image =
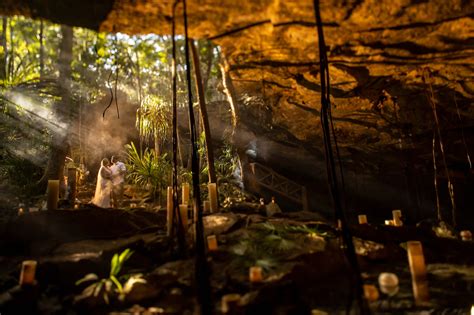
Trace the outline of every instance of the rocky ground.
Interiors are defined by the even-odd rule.
[[[166,235],[166,211],[105,209],[82,205],[80,209],[64,209],[56,211],[40,211],[11,217],[2,224],[0,242],[0,288],[3,293],[0,298],[0,313],[7,314],[195,314],[196,304],[194,280],[194,257],[191,248],[183,257],[177,254],[175,245]],[[234,308],[235,314],[310,314],[312,310],[334,314],[343,314],[351,297],[350,271],[340,247],[340,232],[317,215],[309,212],[284,213],[270,218],[257,213],[255,203],[240,203],[223,212],[204,216],[205,235],[217,235],[218,251],[207,252],[211,275],[212,298],[216,313],[222,313],[221,299],[225,294],[240,293],[240,305]],[[378,293],[378,297],[371,300],[370,306],[374,314],[467,314],[474,300],[474,243],[451,238],[439,238],[429,227],[401,227],[370,225],[352,225],[351,229],[353,233],[364,283],[378,287],[378,277],[381,272],[393,272],[399,277],[399,290],[394,296]],[[422,240],[428,268],[430,303],[422,307],[414,306],[410,274],[404,243],[409,240]],[[17,287],[22,260],[33,259],[38,262],[35,287]],[[129,248],[133,253],[115,276],[123,287],[118,294],[118,287],[110,281],[111,258]],[[263,282],[249,283],[249,269],[252,265],[263,267]],[[91,273],[95,273],[99,279],[76,285],[78,280]],[[104,278],[102,287],[95,286],[83,291],[91,284],[100,282]],[[188,243],[192,241],[192,228],[188,232]],[[125,275],[131,275],[128,285]]]

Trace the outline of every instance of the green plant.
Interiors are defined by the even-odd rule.
[[[160,148],[168,135],[169,131],[171,128],[171,106],[160,97],[155,95],[147,95],[137,111],[136,121],[136,125],[139,131],[140,136],[143,140],[148,141],[153,138],[154,142],[155,150],[156,155],[160,155]]]
[[[123,299],[125,295],[129,293],[135,283],[145,283],[146,281],[141,278],[142,274],[119,276],[124,264],[134,252],[127,248],[120,255],[116,253],[111,260],[111,266],[109,276],[106,278],[99,279],[98,275],[93,273],[88,274],[76,282],[76,286],[91,281],[95,281],[85,288],[81,294],[81,298],[92,297],[92,296],[97,297],[101,294],[106,304],[110,304],[110,296],[114,294],[118,294],[120,299]],[[123,285],[120,280],[124,281]]]
[[[128,180],[133,184],[147,191],[154,200],[158,193],[161,197],[161,193],[170,182],[171,166],[166,154],[158,156],[155,151],[146,148],[142,154],[138,151],[133,142],[126,145],[127,163],[128,172],[127,175]]]
[[[256,225],[250,228],[246,234],[240,238],[239,242],[230,248],[235,257],[232,262],[232,267],[238,269],[245,269],[251,266],[259,266],[268,271],[278,266],[280,262],[288,258],[289,253],[293,252],[299,252],[307,250],[306,245],[304,247],[300,245],[314,238],[327,237],[331,236],[326,232],[322,232],[317,228],[309,227],[305,225],[296,226],[292,226],[284,224],[278,225],[267,222],[265,223]],[[312,246],[313,250],[320,246]]]

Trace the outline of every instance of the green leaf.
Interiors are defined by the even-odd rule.
[[[111,267],[110,276],[117,275],[119,271],[119,258],[118,254],[114,254],[114,255],[111,261]]]
[[[97,275],[93,273],[89,273],[91,274],[88,274],[82,278],[75,282],[75,285],[79,285],[85,282],[97,280],[99,279]]]
[[[96,297],[97,297],[101,290],[104,284],[104,282],[102,281],[99,282],[95,284],[94,292],[93,296]]]
[[[129,248],[127,248],[121,253],[119,257],[119,261],[120,265],[121,265],[130,258],[133,253]]]
[[[108,305],[110,303],[109,298],[107,291],[104,291],[103,294],[103,298],[106,304]]]
[[[115,285],[117,288],[117,290],[120,294],[123,290],[123,286],[122,285],[115,276],[111,276],[110,279]]]
[[[90,285],[83,290],[82,295],[87,296],[93,296],[93,295],[98,284],[99,283],[94,283]]]

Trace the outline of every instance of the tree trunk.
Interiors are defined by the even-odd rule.
[[[53,106],[53,111],[57,120],[63,123],[64,129],[60,127],[52,131],[52,138],[50,150],[50,157],[44,175],[38,184],[44,189],[48,180],[53,179],[57,179],[62,180],[64,175],[64,169],[65,159],[69,149],[69,133],[71,118],[74,113],[74,107],[72,101],[70,90],[71,86],[71,68],[73,41],[73,30],[71,27],[62,25],[61,28],[62,39],[60,45],[60,52],[58,61],[59,73],[59,83],[61,94],[61,101],[56,102]]]
[[[10,18],[9,29],[10,27],[10,52],[8,60],[8,64],[7,69],[8,69],[7,74],[7,78],[11,80],[13,80],[14,66],[15,52],[14,50],[15,48],[13,40],[14,36],[14,32],[12,22]]]
[[[154,149],[156,157],[159,157],[161,154],[160,148],[160,144],[159,139],[157,135],[155,135],[154,138]]]
[[[42,19],[40,22],[39,40],[40,46],[39,50],[39,54],[40,74],[40,79],[43,79],[44,75],[44,44],[43,40],[44,36],[44,24]]]
[[[236,105],[237,99],[235,91],[232,80],[228,72],[229,66],[224,56],[222,56],[222,62],[220,65],[222,76],[224,91],[227,97],[230,106],[232,118],[232,136],[234,135],[235,129],[237,125],[238,118],[238,114]]]
[[[0,80],[2,81],[6,79],[7,79],[7,64],[8,60],[7,41],[7,32],[8,18],[3,16],[2,21],[2,31],[0,39],[1,45],[3,49],[3,51],[1,55],[0,56]]]
[[[200,108],[202,123],[205,135],[208,166],[209,182],[212,183],[216,183],[217,181],[214,164],[214,154],[213,149],[212,140],[206,106],[204,90],[201,76],[199,58],[195,45],[194,40],[191,39],[189,43],[191,48],[194,67],[194,73],[196,88],[198,96],[198,100]]]
[[[207,53],[206,58],[206,65],[207,65],[205,74],[203,78],[203,88],[206,93],[207,91],[208,82],[209,80],[212,67],[213,57],[214,57],[213,52],[213,48],[212,43],[211,41],[207,41],[206,44]]]

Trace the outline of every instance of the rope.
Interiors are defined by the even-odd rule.
[[[436,201],[437,217],[439,221],[443,221],[442,216],[440,205],[439,191],[438,187],[437,172],[436,149],[436,133],[433,129],[432,148],[433,169],[434,173],[434,185]]]
[[[336,153],[339,160],[339,167],[341,178],[343,184],[343,178],[342,167],[340,161],[339,152],[337,148],[337,140],[335,136],[332,120],[330,98],[330,86],[328,62],[322,22],[320,14],[319,0],[314,0],[314,6],[318,38],[320,62],[321,98],[321,123],[323,131],[323,136],[327,169],[328,183],[332,197],[335,209],[336,219],[339,219],[341,223],[342,237],[345,255],[351,265],[354,274],[356,297],[361,314],[369,314],[370,312],[364,299],[363,286],[360,270],[351,234],[347,226],[347,222],[342,207],[337,178],[335,161],[333,155],[331,133],[336,147]]]
[[[172,123],[173,127],[172,143],[173,151],[173,171],[172,176],[173,198],[173,213],[174,211],[171,233],[173,236],[175,227],[177,229],[178,247],[181,254],[184,254],[185,248],[185,232],[182,225],[182,220],[179,209],[178,190],[178,174],[177,151],[178,144],[177,127],[177,91],[176,60],[175,17],[175,10],[179,0],[174,2],[172,10],[172,37],[171,35],[172,43],[172,109],[173,119]]]
[[[434,129],[436,132],[443,162],[448,183],[447,184],[448,191],[452,207],[452,223],[453,227],[456,227],[456,207],[454,197],[454,189],[449,172],[446,158],[445,154],[444,145],[442,140],[441,131],[434,94],[433,88],[431,83],[429,80],[431,76],[430,70],[427,68],[423,68],[423,82],[428,85],[429,89],[429,93],[427,96],[429,102],[431,106],[434,118]]]
[[[212,314],[212,308],[208,266],[205,254],[202,211],[200,194],[199,175],[198,147],[196,125],[193,107],[193,98],[191,84],[191,69],[189,51],[189,42],[186,4],[186,0],[183,0],[183,12],[185,36],[185,48],[186,70],[188,97],[189,117],[190,137],[192,148],[192,165],[193,202],[195,217],[195,247],[196,251],[195,270],[195,274],[197,286],[197,293],[202,315]]]
[[[472,164],[469,152],[468,145],[467,147],[464,131],[464,127],[460,112],[456,97],[456,92],[454,92],[454,101],[456,108],[457,114],[459,121],[461,129],[461,132],[462,140],[466,153],[467,159],[469,166],[470,169],[472,169]]]

